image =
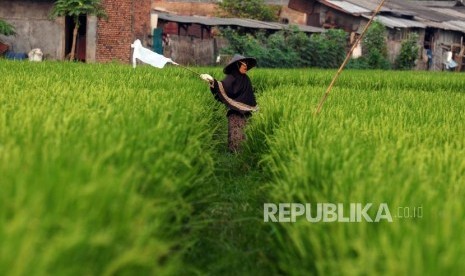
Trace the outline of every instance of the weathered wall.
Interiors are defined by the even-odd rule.
[[[130,45],[136,39],[140,39],[145,46],[149,43],[150,27],[150,16],[151,0],[121,0],[117,1],[107,0],[102,0],[109,19],[99,19],[97,25],[97,38],[96,61],[101,62],[107,62],[115,60],[126,62],[130,62],[131,50]]]
[[[353,16],[336,10],[328,7],[319,3],[315,1],[295,0],[291,0],[289,3],[289,10],[294,11],[297,15],[301,13],[306,14],[306,22],[302,22],[307,25],[326,28],[326,29],[337,28],[343,29],[348,33],[355,32],[359,29],[360,25],[360,19]]]
[[[31,49],[40,48],[44,54],[44,59],[62,59],[64,56],[64,19],[58,19],[54,21],[49,20],[48,17],[53,5],[54,0],[46,1],[10,0],[1,0],[0,9],[0,17],[15,27],[16,35],[7,37],[0,35],[0,40],[10,45],[12,51],[28,53]]]
[[[318,13],[314,15],[318,16],[318,21],[321,27],[328,28],[335,28],[342,29],[349,33],[358,31],[360,27],[361,18],[357,17],[332,9],[320,4],[316,4]]]
[[[279,15],[282,21],[284,19],[288,21],[289,24],[293,24],[306,25],[307,21],[307,15],[304,13],[297,11],[291,9],[285,6],[283,6]]]
[[[173,35],[178,35],[198,38],[203,39],[209,39],[214,37],[214,33],[217,32],[217,28],[198,24],[193,24],[189,25],[185,28],[180,26],[180,24],[176,22],[169,22],[159,21],[157,27],[162,29],[164,34]]]
[[[309,14],[311,15],[313,12],[313,8],[316,2],[316,0],[292,0],[288,1],[288,7],[293,10]]]
[[[434,35],[433,58],[433,70],[444,70],[444,62],[446,58],[446,53],[451,50],[449,46],[452,44],[460,45],[461,39],[465,38],[463,35],[457,32],[441,30],[437,30]]]
[[[98,19],[94,16],[88,16],[87,18],[86,43],[86,62],[88,63],[92,63],[96,62],[97,37],[97,25]]]
[[[171,58],[178,63],[184,65],[194,65],[203,66],[216,64],[216,58],[219,54],[220,49],[227,46],[227,41],[219,38],[209,39],[201,39],[190,37],[174,35],[170,35],[169,40],[169,46],[164,46],[164,55]]]

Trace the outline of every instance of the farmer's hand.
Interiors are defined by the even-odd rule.
[[[212,76],[208,74],[200,74],[200,78],[205,81],[211,84],[214,80]]]

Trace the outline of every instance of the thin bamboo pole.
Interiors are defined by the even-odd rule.
[[[352,53],[359,43],[368,29],[375,17],[379,12],[381,8],[384,4],[385,0],[382,0],[376,10],[371,17],[361,34],[351,48],[349,52],[348,52],[344,61],[339,68],[339,69],[336,74],[333,78],[330,84],[325,93],[320,101],[320,102],[314,115],[318,115],[320,112],[324,103],[328,96],[337,79],[346,65],[348,61],[349,61],[352,54]]]
[[[175,65],[180,67],[184,69],[189,71],[194,74],[200,76],[200,73],[194,71],[184,66],[177,63],[174,63]]]

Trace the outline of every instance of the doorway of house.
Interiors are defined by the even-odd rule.
[[[425,48],[429,48],[433,50],[434,36],[434,32],[432,28],[426,28],[425,31],[424,46]]]
[[[76,40],[75,60],[85,62],[86,58],[86,40],[87,20],[87,16],[79,16],[79,24],[80,24]],[[65,58],[68,59],[71,52],[73,37],[74,25],[74,21],[72,17],[66,15],[65,22]]]
[[[427,58],[426,63],[426,69],[430,71],[433,67],[433,58],[435,49],[434,44],[434,32],[432,28],[427,28],[425,29],[424,46],[424,50]]]

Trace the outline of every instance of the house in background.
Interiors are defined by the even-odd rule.
[[[433,59],[432,70],[443,70],[445,54],[452,50],[458,65],[456,69],[460,71],[465,69],[464,60],[464,49],[463,38],[465,34],[465,8],[462,1],[422,1],[390,0],[385,3],[376,19],[388,28],[387,43],[390,61],[394,62],[400,51],[402,41],[412,32],[419,34],[418,43],[420,49],[430,48],[433,53]],[[365,0],[289,0],[289,8],[306,14],[306,25],[326,28],[341,28],[351,34],[352,43],[361,32],[378,6],[381,1]],[[417,65],[417,69],[426,69],[426,62],[421,58],[422,54],[420,51]],[[361,52],[361,46],[357,52]]]
[[[102,1],[109,19],[98,19],[93,16],[82,16],[77,42],[76,56],[79,60],[87,62],[105,62],[114,61],[129,62],[131,53],[130,45],[136,39],[147,42],[151,33],[150,16],[151,0],[120,0],[116,1],[104,0]],[[54,21],[49,20],[49,15],[55,1],[51,0],[2,0],[0,11],[0,17],[15,27],[16,35],[7,37],[0,35],[0,41],[10,45],[10,50],[27,53],[34,48],[40,48],[46,59],[63,60],[70,51],[71,47],[73,26],[71,18],[59,18]]]
[[[218,16],[218,5],[222,0],[154,0],[152,3],[152,9],[169,13],[181,15],[191,16],[195,15],[200,16],[211,16],[213,17]],[[288,6],[289,0],[264,0],[264,4],[278,6],[280,7],[279,17],[282,23],[305,25],[306,14],[301,12],[289,9]]]
[[[214,65],[222,61],[217,59],[220,54],[220,49],[228,46],[228,42],[222,37],[217,35],[218,29],[227,27],[236,30],[240,30],[244,33],[253,33],[260,30],[271,33],[285,29],[289,27],[289,25],[276,22],[267,22],[250,19],[238,18],[221,18],[209,16],[192,16],[180,15],[156,11],[152,11],[152,19],[156,18],[157,26],[154,30],[153,45],[160,45],[162,40],[165,48],[156,52],[162,53],[176,61],[183,64],[210,65]],[[310,35],[314,33],[321,33],[326,31],[322,28],[303,25],[294,25],[301,31]]]
[[[218,18],[219,12],[218,5],[221,0],[154,0],[152,3],[152,26],[157,26],[153,33],[153,49],[183,64],[209,65],[213,65],[224,62],[229,57],[221,58],[220,49],[228,46],[228,42],[222,37],[217,35],[219,28],[225,27],[242,30],[245,33],[253,33],[259,30],[263,30],[269,33],[275,32],[286,28],[291,24],[297,26],[300,30],[309,34],[316,33],[321,33],[325,29],[305,25],[306,14],[298,11],[292,10],[287,7],[289,0],[264,0],[265,4],[279,7],[279,16],[280,22],[266,22],[249,19],[237,18]]]
[[[153,36],[155,27],[159,24],[157,35],[172,34],[173,42],[176,35],[180,37],[178,41],[185,40],[190,47],[179,47],[177,56],[183,51],[198,61],[206,61],[208,65],[214,58],[205,58],[199,51],[195,53],[195,48],[204,48],[201,40],[212,39],[212,31],[219,25],[237,26],[244,24],[244,28],[251,24],[269,30],[275,30],[276,26],[271,23],[267,26],[262,23],[219,23],[214,17],[219,0],[120,0],[116,1],[101,0],[108,15],[108,20],[96,18],[92,16],[82,16],[77,43],[76,55],[79,60],[87,62],[107,62],[115,60],[129,63],[131,54],[130,44],[136,39],[140,39],[144,45],[151,47],[156,41]],[[462,0],[450,1],[422,1],[388,0],[376,18],[388,28],[387,40],[390,61],[394,61],[399,53],[402,41],[412,32],[419,34],[418,44],[422,49],[427,48],[431,49],[433,54],[432,70],[442,70],[444,66],[444,57],[451,52],[458,65],[456,70],[465,70],[465,49],[463,39],[465,32],[465,8]],[[0,17],[14,26],[17,34],[13,36],[0,36],[0,41],[9,45],[11,51],[26,53],[35,48],[40,48],[46,59],[63,60],[71,48],[73,23],[70,17],[60,18],[53,21],[48,19],[55,0],[1,0]],[[374,0],[265,0],[265,4],[282,5],[280,16],[281,23],[301,24],[319,28],[341,28],[350,33],[351,43],[360,34],[379,2]],[[188,19],[160,17],[151,11],[168,11],[178,16],[192,16]],[[222,43],[213,39],[212,56],[216,56]],[[208,15],[210,20],[198,22],[194,15]],[[426,62],[422,62],[422,53],[419,53],[418,69],[426,68]],[[315,29],[309,32],[321,32],[320,29]]]
[[[106,62],[116,60],[129,63],[131,53],[130,44],[136,39],[140,39],[145,46],[150,47],[156,46],[153,38],[154,30],[158,22],[158,17],[151,15],[151,10],[166,11],[179,15],[185,15],[189,16],[198,15],[215,16],[219,0],[121,0],[116,1],[101,0],[108,15],[108,20],[98,19],[92,16],[81,16],[76,49],[76,58],[81,61],[90,62]],[[28,53],[31,49],[40,48],[44,54],[44,59],[63,60],[71,50],[73,23],[71,17],[59,18],[53,21],[48,19],[55,0],[2,0],[0,12],[0,18],[4,19],[15,27],[17,35],[8,37],[0,35],[0,40],[10,46],[10,50],[20,53]],[[168,24],[167,30],[173,25],[185,27],[191,25],[189,32],[195,32],[195,29],[203,30],[203,37],[193,45],[191,39],[197,39],[196,35],[192,36],[182,33],[180,40],[189,38],[189,45],[202,49],[201,39],[208,39],[211,28],[214,27],[214,23],[201,24],[176,22],[169,24],[160,19],[161,24]],[[290,10],[290,15],[283,20],[292,23],[298,23],[299,17],[304,18],[305,14]],[[267,4],[280,5],[283,10],[287,9],[288,0],[264,0]],[[210,65],[212,58],[205,59],[200,55],[196,60],[208,61]],[[178,51],[186,51],[188,57],[192,53],[181,46]],[[277,26],[264,26],[268,29],[275,29]],[[222,47],[221,41],[214,47]],[[161,35],[160,30],[156,34]]]

